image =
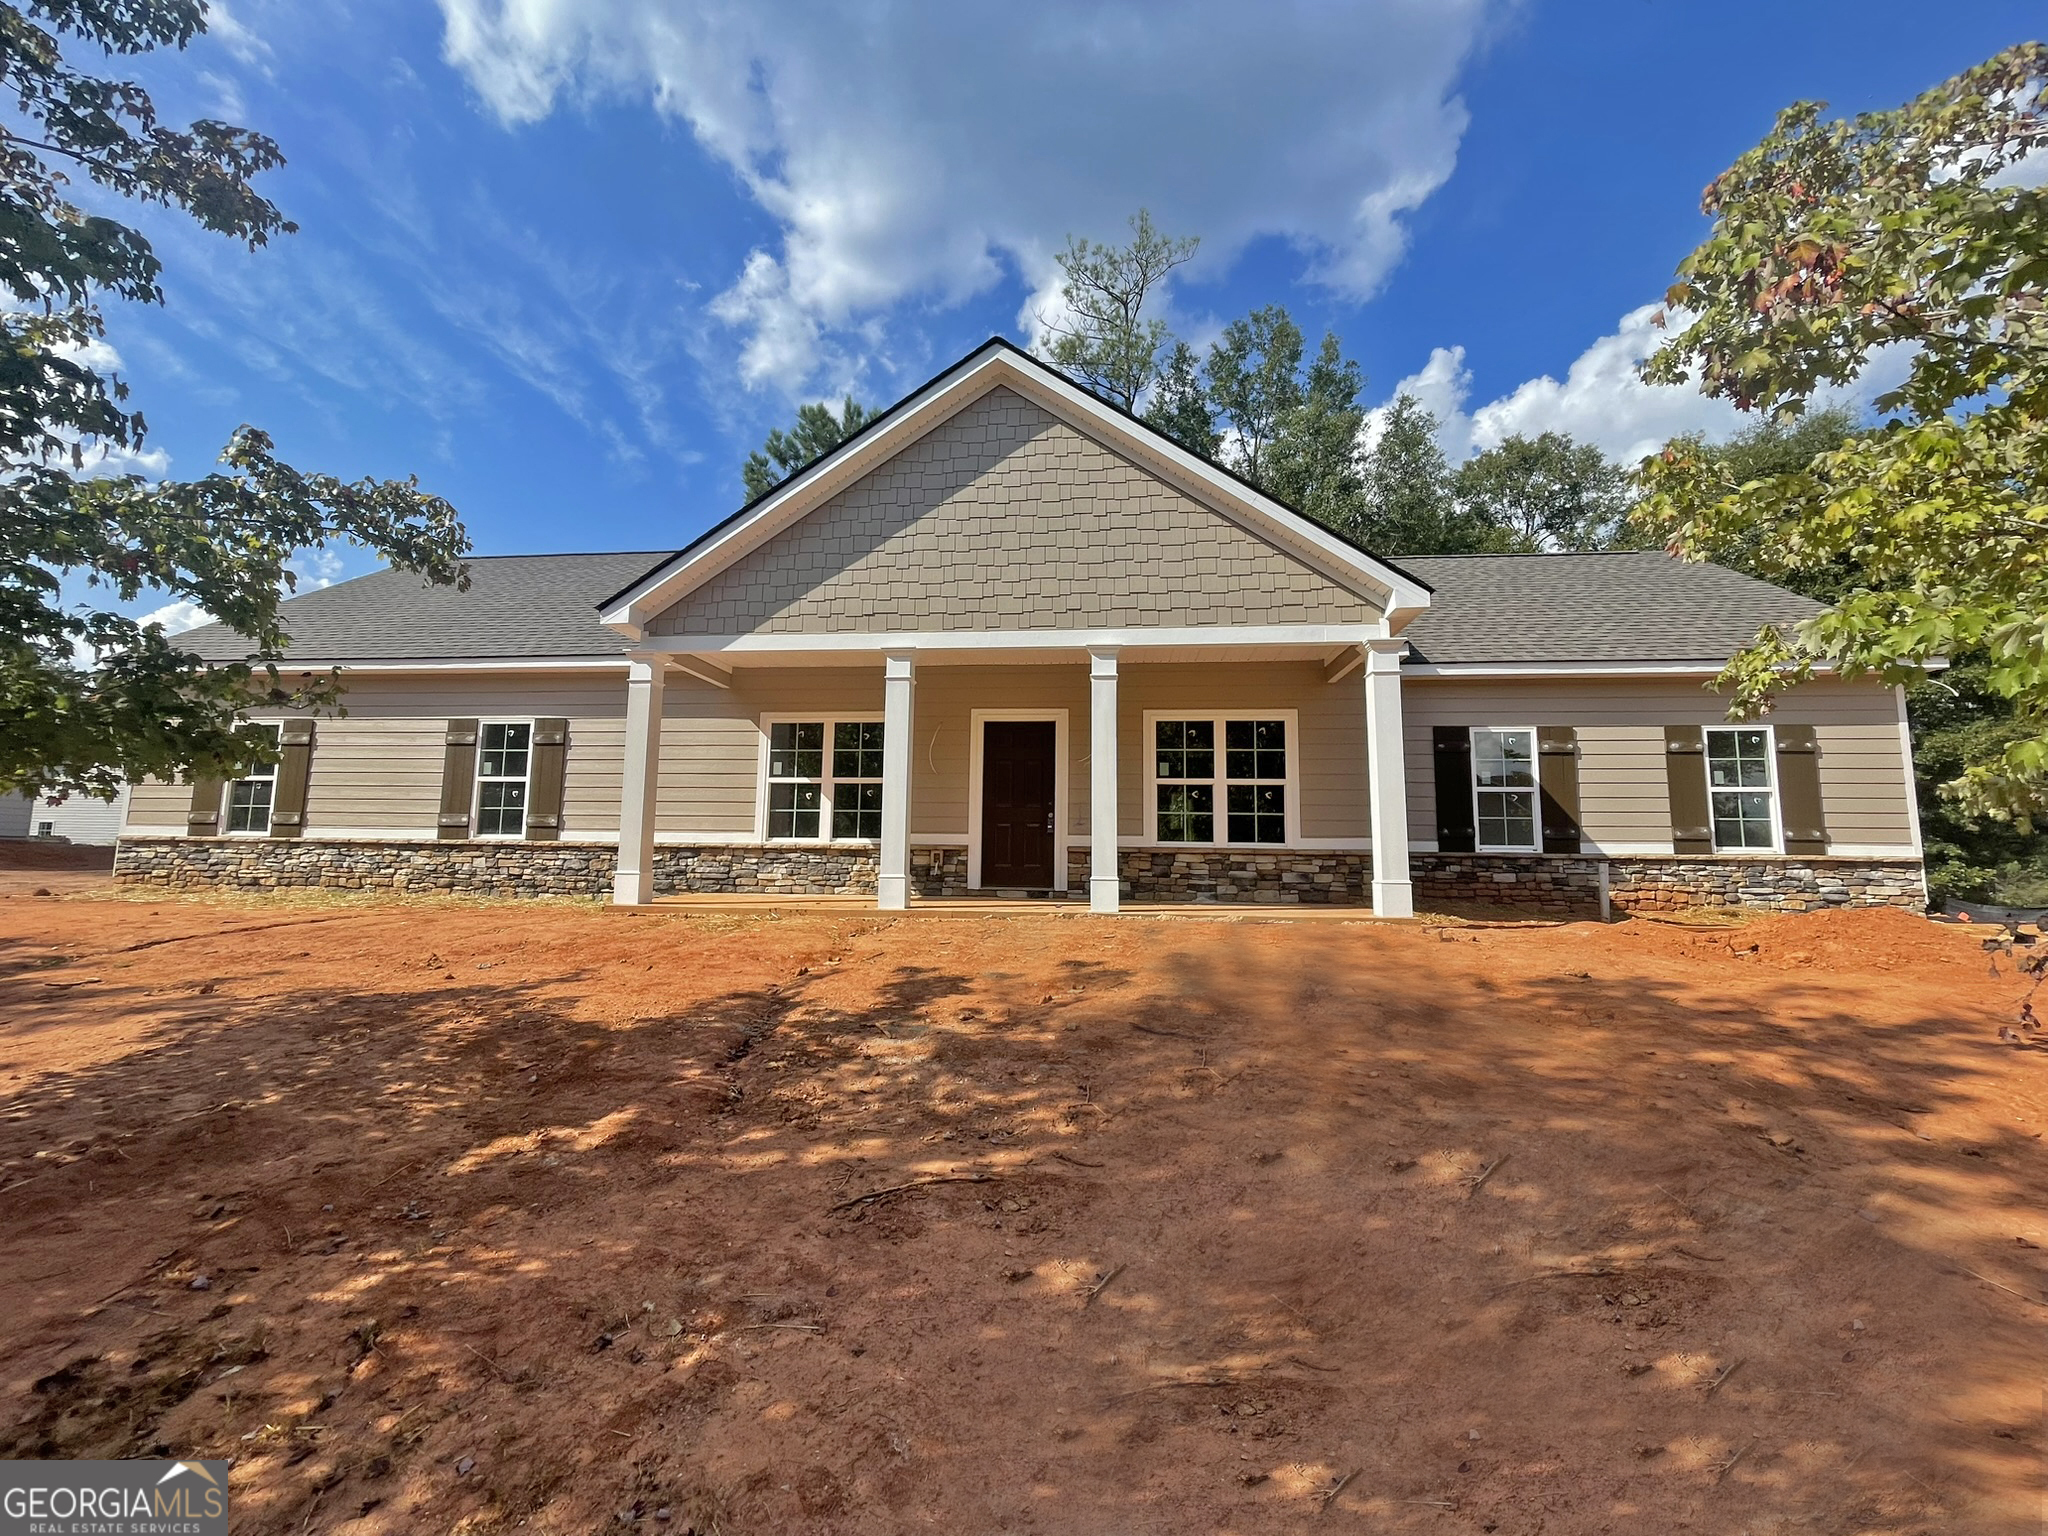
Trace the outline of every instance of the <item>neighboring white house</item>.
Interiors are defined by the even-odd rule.
[[[39,796],[12,795],[0,798],[0,839],[32,837],[60,840],[82,845],[109,846],[115,843],[126,815],[129,793],[125,785],[114,802],[74,795],[56,805]]]

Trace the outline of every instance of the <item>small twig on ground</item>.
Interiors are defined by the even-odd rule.
[[[802,1331],[812,1333],[820,1333],[824,1331],[822,1325],[802,1323],[769,1322],[746,1325],[742,1325],[723,1331],[718,1337],[723,1337],[736,1333],[749,1331],[772,1330]]]
[[[1315,1364],[1298,1356],[1292,1355],[1285,1357],[1288,1362],[1309,1370],[1324,1373],[1341,1373],[1342,1367]]]
[[[1725,1462],[1719,1465],[1714,1485],[1719,1486],[1734,1467],[1758,1442],[1754,1437],[1739,1449]]]
[[[1155,1382],[1114,1394],[1110,1401],[1119,1401],[1158,1390],[1188,1387],[1218,1387],[1238,1385],[1245,1379],[1238,1375],[1212,1375],[1199,1377],[1179,1378]]]
[[[1612,1277],[1623,1272],[1618,1267],[1606,1266],[1591,1269],[1547,1271],[1510,1281],[1496,1289],[1493,1293],[1496,1297],[1508,1290],[1525,1284],[1556,1280]]]
[[[1704,1398],[1712,1398],[1726,1382],[1730,1378],[1746,1363],[1744,1359],[1738,1359],[1727,1367],[1709,1383],[1704,1392]]]
[[[1132,1026],[1136,1031],[1153,1035],[1186,1040],[1198,1043],[1207,1043],[1211,1037],[1149,1025],[1142,1023],[1137,1023]]]
[[[997,1176],[986,1172],[978,1172],[971,1174],[928,1177],[868,1192],[837,1203],[828,1208],[828,1214],[916,1189],[939,1185],[967,1183],[984,1183],[994,1181]]]
[[[1103,1163],[1083,1160],[1061,1151],[1054,1150],[1052,1156],[1076,1166],[1086,1168],[1097,1169],[1107,1166]]]
[[[1325,1513],[1346,1488],[1361,1472],[1363,1468],[1356,1468],[1337,1479],[1329,1489],[1325,1491],[1321,1499],[1319,1513]]]
[[[490,1367],[502,1380],[509,1384],[515,1384],[515,1378],[502,1367],[497,1361],[468,1345],[464,1343],[463,1348]]]
[[[1675,1254],[1702,1262],[1713,1263],[1720,1263],[1726,1261],[1721,1257],[1704,1255],[1683,1247],[1674,1246],[1671,1251]]]
[[[1991,1278],[1965,1266],[1957,1265],[1959,1272],[1982,1282],[2025,1302],[2038,1306],[2048,1305],[2048,1303],[2029,1296],[2013,1287]]]
[[[1084,1308],[1092,1305],[1108,1286],[1126,1270],[1128,1264],[1118,1264],[1094,1284],[1084,1295]]]
[[[1270,1298],[1284,1310],[1293,1316],[1312,1332],[1317,1331],[1314,1323],[1304,1312],[1288,1303],[1276,1293],[1269,1293]]]
[[[1479,1173],[1469,1184],[1467,1193],[1469,1199],[1508,1161],[1511,1154],[1503,1154]]]

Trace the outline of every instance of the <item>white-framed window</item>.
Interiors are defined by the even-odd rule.
[[[480,722],[478,740],[475,836],[520,838],[524,835],[532,746],[532,721]]]
[[[226,832],[265,835],[269,832],[276,780],[281,726],[273,722],[252,722],[254,729],[268,734],[270,746],[266,756],[245,766],[241,775],[229,783],[226,793]]]
[[[1151,768],[1151,831],[1157,842],[1220,845],[1285,845],[1297,824],[1295,761],[1297,728],[1293,710],[1239,714],[1147,713]]]
[[[1471,729],[1471,748],[1476,846],[1480,851],[1534,852],[1539,850],[1536,733],[1532,727],[1476,727]]]
[[[37,824],[37,837],[42,838],[54,838],[54,821],[42,821]]]
[[[1705,731],[1711,826],[1716,850],[1776,849],[1778,840],[1773,732],[1770,726],[1712,729]]]
[[[878,841],[881,834],[884,725],[879,718],[865,717],[765,720],[765,837],[772,841]]]

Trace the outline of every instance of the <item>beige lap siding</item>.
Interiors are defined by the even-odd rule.
[[[1120,676],[1119,815],[1121,836],[1153,841],[1148,768],[1153,743],[1144,732],[1146,711],[1253,718],[1284,709],[1298,712],[1297,739],[1289,743],[1290,772],[1299,779],[1301,826],[1287,829],[1290,843],[1300,839],[1362,841],[1369,837],[1363,674],[1356,671],[1334,685],[1325,681],[1321,663],[1313,661],[1165,664],[1125,663]]]
[[[447,721],[451,718],[507,719],[566,718],[569,722],[561,837],[570,840],[616,836],[623,755],[624,668],[603,672],[397,675],[357,674],[346,679],[345,716],[317,718],[307,789],[306,836],[436,836]],[[135,788],[125,829],[130,832],[184,832],[190,787],[153,781]]]
[[[1077,664],[986,666],[921,663],[916,682],[911,839],[929,838],[949,843],[963,841],[968,835],[973,714],[974,710],[1066,711],[1067,720],[1068,836],[1086,838],[1089,818],[1088,779],[1090,704],[1088,668]]]
[[[1667,724],[1727,725],[1724,702],[1692,678],[1461,681],[1409,678],[1404,689],[1405,742],[1411,838],[1427,848],[1437,838],[1432,730],[1437,725],[1572,726],[1578,731],[1582,829],[1597,850],[1622,852],[1650,847],[1668,850],[1671,839],[1663,731]],[[1895,693],[1881,685],[1821,680],[1786,695],[1771,720],[1815,726],[1822,799],[1831,847],[1908,849],[1913,840]]]

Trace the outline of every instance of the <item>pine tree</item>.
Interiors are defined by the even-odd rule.
[[[1283,416],[1279,431],[1267,452],[1266,482],[1271,493],[1313,519],[1350,538],[1359,539],[1366,533],[1370,511],[1358,440],[1367,414],[1357,401],[1365,380],[1357,362],[1343,357],[1337,336],[1326,332],[1297,404]]]
[[[1191,451],[1206,458],[1215,458],[1221,440],[1205,386],[1199,375],[1195,352],[1184,342],[1176,340],[1160,376],[1143,419]]]

